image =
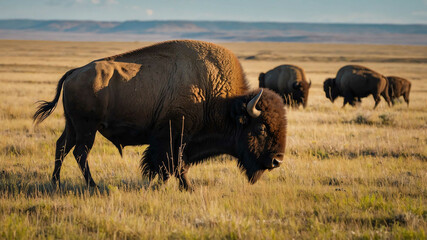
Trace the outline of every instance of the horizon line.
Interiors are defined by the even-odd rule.
[[[315,24],[324,25],[328,24],[345,25],[427,25],[427,23],[368,23],[346,22],[295,22],[287,21],[289,22],[269,21],[254,21],[232,20],[194,20],[172,19],[167,20],[163,19],[141,20],[136,19],[130,20],[88,20],[66,19],[42,19],[20,18],[0,18],[0,21],[5,21],[9,20],[18,21],[63,21],[86,22],[106,22],[110,23],[133,22],[224,22],[247,23],[261,23],[284,24]]]

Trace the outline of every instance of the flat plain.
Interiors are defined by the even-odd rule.
[[[194,192],[179,191],[177,181],[173,179],[154,189],[140,173],[139,161],[146,146],[124,148],[123,158],[111,143],[98,134],[89,158],[92,174],[100,190],[87,190],[78,166],[72,155],[66,156],[61,173],[62,189],[55,192],[50,184],[54,163],[55,142],[63,130],[64,122],[61,101],[54,113],[44,122],[35,128],[31,122],[38,100],[49,100],[53,98],[58,80],[67,70],[84,65],[93,60],[149,45],[145,42],[61,42],[0,40],[0,239],[7,239],[262,239],[360,239],[385,238],[426,239],[427,225],[427,46],[318,44],[280,43],[218,43],[234,51],[241,61],[251,87],[256,88],[259,74],[281,64],[295,64],[303,68],[312,82],[307,109],[287,109],[288,131],[285,162],[280,168],[265,173],[255,185],[250,185],[236,165],[236,161],[225,155],[192,167],[189,174],[195,188]],[[341,107],[343,98],[338,98],[334,104],[325,98],[322,87],[326,77],[334,77],[338,69],[347,64],[362,64],[386,75],[398,75],[413,82],[409,108],[403,101],[390,108],[383,99],[376,110],[372,110],[374,103],[372,97],[364,98],[360,107]]]

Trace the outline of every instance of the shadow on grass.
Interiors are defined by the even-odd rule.
[[[148,190],[151,189],[157,189],[156,184],[150,183],[147,178],[134,181],[128,181],[122,180],[120,184],[115,185],[114,183],[108,183],[101,181],[98,184],[96,188],[87,186],[83,181],[75,181],[67,180],[61,181],[60,187],[55,187],[50,180],[38,181],[19,174],[3,171],[0,172],[0,195],[5,196],[14,196],[23,195],[27,197],[34,197],[42,195],[73,195],[78,196],[89,195],[108,195],[113,191],[119,190],[129,192],[134,191],[138,191],[142,189]]]

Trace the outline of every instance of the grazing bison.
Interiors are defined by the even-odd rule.
[[[395,104],[395,100],[399,98],[401,96],[403,96],[405,101],[408,107],[409,105],[409,96],[411,88],[411,82],[408,80],[400,77],[394,76],[387,76],[387,78],[389,82],[389,95],[391,99],[393,105]]]
[[[348,65],[341,68],[338,72],[335,78],[329,78],[324,81],[324,91],[327,97],[333,102],[339,96],[345,97],[344,98],[343,108],[348,103],[353,106],[358,102],[361,102],[361,98],[367,97],[372,94],[375,101],[374,110],[381,100],[380,95],[384,97],[390,107],[390,99],[388,93],[388,81],[386,77],[366,67],[357,65]]]
[[[121,153],[123,146],[149,144],[141,161],[141,171],[151,180],[156,176],[165,181],[172,175],[178,178],[180,188],[190,189],[191,187],[186,175],[190,165],[200,162],[207,158],[221,154],[229,154],[237,158],[238,165],[245,173],[250,183],[255,183],[264,171],[278,167],[281,163],[284,155],[286,135],[286,122],[284,105],[279,96],[270,90],[249,91],[242,68],[237,58],[228,50],[214,44],[197,41],[186,41],[182,40],[161,43],[126,53],[94,61],[84,66],[68,71],[59,81],[54,99],[50,102],[43,101],[34,115],[35,124],[40,123],[53,112],[63,89],[63,104],[66,122],[64,131],[56,142],[55,166],[52,178],[54,185],[60,184],[60,170],[64,158],[74,146],[73,153],[89,186],[96,186],[90,172],[87,157],[93,145],[97,131],[113,143]],[[185,117],[183,134],[181,128],[183,115]]]
[[[304,108],[307,106],[308,95],[311,82],[307,82],[304,70],[298,66],[292,65],[281,65],[265,73],[260,73],[259,78],[259,87],[267,88],[271,89],[277,93],[283,98],[285,103],[292,106],[297,107],[302,104]]]

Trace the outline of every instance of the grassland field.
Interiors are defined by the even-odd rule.
[[[32,117],[38,100],[49,100],[53,98],[58,80],[68,70],[85,64],[93,60],[149,45],[144,42],[61,42],[0,40],[0,239],[329,239],[427,239],[427,46],[316,44],[284,43],[219,43],[234,52],[240,59],[251,86],[256,89],[258,74],[281,64],[295,64],[305,69],[307,75],[313,82],[306,109],[287,109],[288,131],[285,163],[278,169],[268,172],[254,185],[250,185],[231,157],[221,156],[191,168],[189,174],[195,188],[194,192],[179,191],[177,181],[173,179],[156,189],[150,187],[139,171],[139,161],[146,146],[124,148],[123,158],[110,142],[98,134],[89,158],[92,173],[100,188],[96,191],[86,189],[79,167],[71,154],[65,159],[61,173],[62,189],[55,192],[50,184],[54,163],[55,142],[65,127],[61,102],[51,117],[37,127],[33,128]],[[347,64],[362,64],[386,75],[398,75],[413,82],[409,109],[403,101],[390,109],[383,99],[376,110],[372,110],[374,102],[372,97],[364,98],[360,107],[354,108],[348,106],[342,109],[342,97],[333,104],[324,96],[322,85],[325,78],[334,77],[338,69]]]

